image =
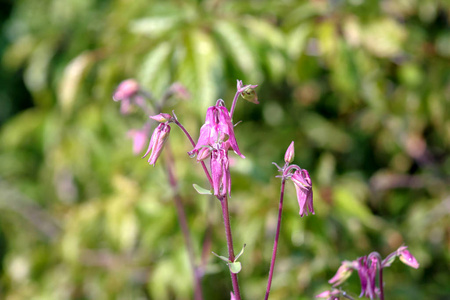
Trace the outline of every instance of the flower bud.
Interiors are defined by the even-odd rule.
[[[255,85],[249,85],[241,94],[244,99],[250,102],[257,104],[259,104],[257,95],[254,89],[254,88],[258,86]]]
[[[418,270],[419,264],[414,256],[404,247],[404,249],[401,249],[399,252],[399,259],[405,264]]]
[[[146,157],[151,151],[151,153],[148,160],[149,164],[153,165],[154,166],[162,151],[169,135],[171,127],[166,123],[160,123],[154,131],[149,144],[147,151],[143,157],[143,158]]]
[[[285,155],[284,159],[287,164],[289,164],[293,162],[295,154],[294,147],[294,141],[292,141],[285,154]]]
[[[161,123],[165,123],[166,122],[171,121],[172,117],[170,114],[164,113],[160,113],[160,114],[152,116],[149,116],[149,118],[150,118]]]

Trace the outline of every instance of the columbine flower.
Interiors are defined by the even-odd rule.
[[[400,261],[401,261],[405,264],[418,270],[419,264],[413,255],[408,251],[406,246],[402,246],[397,250]]]
[[[352,273],[354,268],[353,267],[353,262],[347,261],[343,261],[341,265],[336,273],[328,282],[334,286],[336,286],[342,284]]]
[[[229,113],[222,100],[221,99],[217,101],[216,105],[208,108],[204,125],[200,128],[200,135],[197,143],[193,150],[187,153],[191,156],[196,155],[202,146],[213,146],[218,143],[226,142],[227,141],[236,154],[244,158],[246,157],[241,154],[234,133],[234,128]]]
[[[167,139],[169,135],[171,127],[166,123],[160,123],[156,128],[153,133],[148,147],[147,151],[143,157],[143,158],[146,157],[151,151],[151,153],[148,160],[149,164],[153,165],[154,166],[161,153]]]
[[[149,124],[145,124],[143,128],[139,130],[137,129],[132,129],[128,131],[127,136],[133,139],[133,153],[136,155],[140,153],[144,148],[145,144],[147,141],[149,133]]]
[[[138,94],[140,89],[139,85],[137,81],[133,79],[128,79],[126,80],[121,82],[115,91],[113,95],[113,100],[116,101],[121,101],[121,105],[120,110],[122,114],[127,114],[129,111],[131,105],[131,101],[133,97],[134,97]]]
[[[313,206],[313,195],[312,184],[311,179],[307,170],[303,169],[295,171],[291,178],[295,186],[297,194],[297,198],[300,208],[299,213],[302,218],[304,214],[308,215],[308,211],[313,214],[315,214]]]
[[[361,293],[359,297],[361,297],[364,295],[370,298],[371,300],[377,297],[378,291],[376,284],[377,263],[377,259],[373,257],[369,259],[365,256],[358,259],[359,264],[358,269],[358,274],[360,279],[361,287]]]
[[[211,156],[210,165],[213,183],[214,195],[219,196],[223,196],[227,194],[230,194],[231,184],[228,155],[228,149],[213,149],[211,152]]]

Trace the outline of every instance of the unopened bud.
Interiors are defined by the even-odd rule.
[[[166,123],[160,123],[154,131],[150,141],[149,147],[148,147],[147,151],[143,157],[143,158],[149,154],[151,152],[150,157],[149,155],[148,163],[154,166],[162,151],[169,135],[171,127]]]
[[[416,269],[420,268],[419,267],[419,264],[414,256],[405,248],[400,251],[399,256],[400,261],[401,261],[405,264]]]
[[[292,141],[287,150],[285,154],[285,155],[284,159],[287,164],[289,164],[293,162],[295,155],[294,145],[294,141]]]
[[[152,116],[149,116],[149,118],[150,118],[161,123],[164,123],[169,121],[173,118],[172,117],[170,114],[164,113],[160,113],[160,114]]]
[[[257,104],[259,104],[257,95],[255,90],[253,89],[257,87],[257,85],[249,85],[241,94],[244,99],[250,102]]]

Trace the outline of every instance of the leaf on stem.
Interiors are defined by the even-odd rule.
[[[205,195],[212,195],[212,194],[211,190],[210,190],[203,188],[196,184],[193,184],[194,189],[200,194]]]

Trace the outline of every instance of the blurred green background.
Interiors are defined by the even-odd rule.
[[[450,299],[450,53],[450,2],[430,0],[366,1],[359,0],[307,1],[280,0],[242,1],[13,0],[0,2],[0,60],[0,299],[192,299],[191,273],[164,166],[164,154],[154,169],[132,152],[132,141],[126,136],[129,129],[141,127],[148,117],[137,112],[123,117],[111,96],[118,83],[127,78],[135,78],[158,98],[175,80],[186,86],[192,95],[191,100],[174,102],[171,108],[196,139],[206,111],[220,96],[230,106],[238,78],[246,84],[258,84],[259,106],[240,100],[233,120],[244,120],[235,130],[245,161],[230,153],[235,160],[232,173],[231,221],[236,252],[247,243],[239,276],[244,299],[263,299],[275,230],[280,184],[273,162],[283,163],[284,152],[292,140],[296,143],[296,164],[309,170],[313,181],[316,216],[300,218],[293,185],[288,182],[280,243],[271,299],[312,299],[314,295],[330,287],[327,283],[344,259],[352,260],[376,250],[385,256],[405,243],[421,264],[417,271],[397,262],[384,272],[386,299]],[[210,224],[212,244],[209,250],[223,255],[227,254],[219,202],[197,194],[191,184],[207,185],[199,165],[185,153],[192,149],[180,130],[173,126],[169,142],[175,154],[176,171],[198,259]],[[208,252],[203,287],[206,299],[229,299],[230,279],[226,265]],[[342,287],[356,297],[361,292],[356,274]]]

